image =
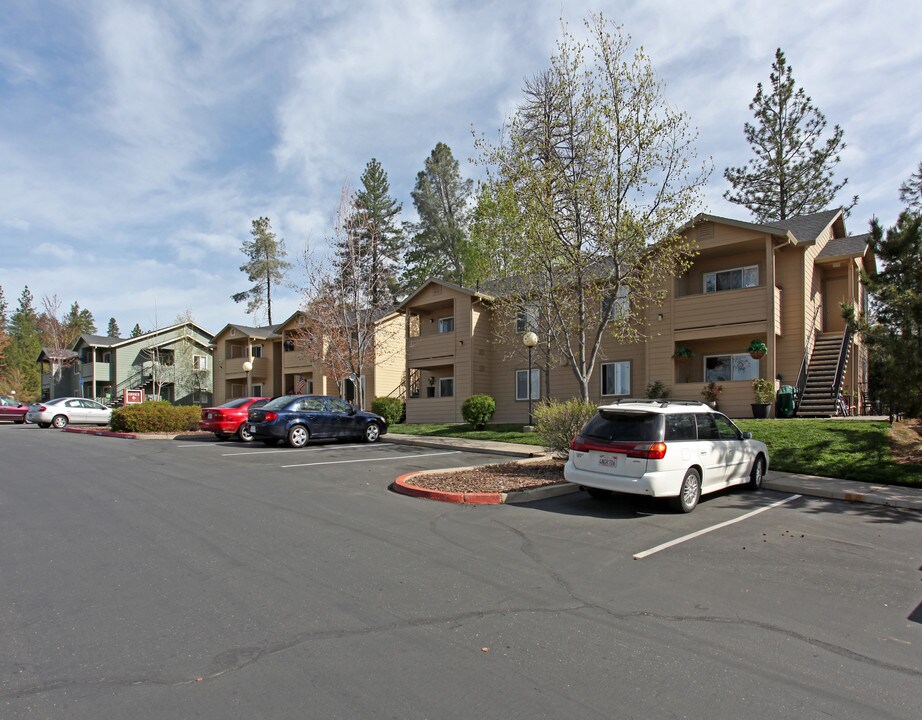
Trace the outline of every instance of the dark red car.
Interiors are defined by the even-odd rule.
[[[25,423],[25,416],[29,409],[28,405],[20,402],[14,398],[7,396],[0,396],[0,421],[12,421],[18,424]]]
[[[248,410],[262,407],[270,399],[263,397],[245,397],[231,400],[217,407],[203,408],[199,428],[205,431],[213,432],[215,436],[223,440],[234,434],[240,441],[248,442],[253,439],[247,424]]]

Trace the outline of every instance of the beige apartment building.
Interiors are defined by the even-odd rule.
[[[860,282],[860,272],[877,272],[867,235],[847,236],[842,211],[828,211],[775,223],[759,224],[702,214],[684,228],[699,249],[691,270],[668,286],[663,304],[646,311],[643,343],[622,344],[608,337],[591,382],[591,400],[600,404],[626,397],[643,397],[648,384],[659,381],[668,387],[672,398],[701,400],[703,384],[715,380],[723,389],[718,400],[719,409],[732,417],[751,417],[752,379],[760,377],[798,388],[798,417],[835,415],[838,395],[859,412],[865,405],[868,373],[866,348],[847,330],[842,314],[842,302],[862,311],[867,309],[867,292]],[[404,318],[406,345],[407,422],[462,422],[461,405],[471,394],[486,393],[497,399],[495,422],[526,422],[528,418],[528,361],[520,340],[525,324],[503,322],[508,328],[498,328],[491,293],[432,279],[397,307]],[[533,403],[547,395],[560,399],[578,395],[578,385],[569,365],[542,366],[536,355],[531,374]],[[768,352],[757,360],[747,352],[752,340],[764,341]],[[675,356],[681,347],[690,359]]]
[[[220,404],[237,397],[254,396],[274,397],[279,395],[296,393],[340,396],[349,402],[369,408],[374,397],[404,394],[405,347],[403,340],[403,317],[392,312],[375,323],[371,354],[374,359],[360,375],[341,378],[340,387],[322,360],[310,357],[300,346],[298,338],[305,321],[304,312],[298,311],[281,323],[268,326],[254,327],[229,323],[214,337],[214,403]]]

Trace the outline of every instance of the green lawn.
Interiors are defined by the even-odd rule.
[[[782,420],[740,420],[736,422],[743,431],[749,431],[768,446],[773,470],[888,484],[922,487],[922,465],[898,464],[893,461],[888,446],[888,424],[884,422],[801,419]],[[454,424],[412,425],[402,424],[391,427],[393,433],[423,436],[467,438],[540,445],[534,434],[522,432],[519,424],[491,425],[479,432],[468,425]]]

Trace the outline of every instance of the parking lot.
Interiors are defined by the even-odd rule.
[[[0,718],[200,717],[603,718],[623,717],[796,718],[917,718],[922,699],[922,517],[919,513],[763,492],[730,491],[706,497],[692,515],[673,514],[662,504],[638,497],[596,502],[580,492],[524,505],[468,507],[408,498],[388,491],[388,484],[403,472],[504,461],[508,458],[394,444],[312,443],[301,451],[203,439],[134,441],[64,433],[27,426],[0,426]]]

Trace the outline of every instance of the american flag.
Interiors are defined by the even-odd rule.
[[[298,394],[302,394],[305,389],[305,378],[300,375],[298,376],[297,391]]]

